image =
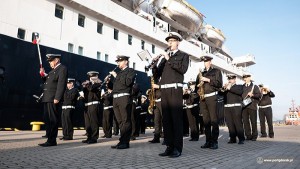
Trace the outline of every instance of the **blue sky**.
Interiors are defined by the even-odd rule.
[[[291,100],[294,98],[296,106],[300,106],[300,51],[298,51],[300,48],[300,0],[253,0],[249,1],[233,0],[186,0],[207,17],[203,21],[217,28],[221,29],[224,34],[227,38],[225,44],[230,51],[233,57],[241,56],[249,53],[254,55],[256,60],[256,65],[250,67],[249,70],[254,76],[255,84],[263,83],[269,86],[276,96],[273,100],[273,110],[274,120],[281,120],[291,106]]]

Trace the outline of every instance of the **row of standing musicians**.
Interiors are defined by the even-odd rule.
[[[189,64],[189,55],[177,49],[182,38],[177,32],[170,32],[166,39],[169,47],[168,51],[155,58],[156,62],[151,67],[155,81],[152,85],[152,90],[156,91],[159,90],[161,94],[160,99],[164,140],[166,146],[166,150],[158,155],[163,157],[167,156],[173,158],[181,156],[183,145],[183,124],[182,101],[185,97],[187,107],[187,111],[191,116],[190,120],[192,142],[199,139],[199,130],[196,125],[199,113],[199,105],[203,119],[206,142],[200,148],[218,149],[219,123],[219,119],[217,111],[217,98],[222,87],[225,97],[224,113],[227,125],[229,129],[230,143],[236,143],[236,136],[239,140],[239,144],[243,144],[245,139],[254,141],[258,138],[257,123],[257,108],[259,103],[261,123],[266,116],[269,129],[269,137],[274,137],[272,122],[271,98],[275,95],[269,90],[262,94],[258,86],[253,84],[251,80],[251,75],[245,74],[243,78],[246,84],[240,85],[235,84],[236,75],[228,75],[229,82],[222,86],[222,75],[219,69],[212,67],[212,57],[208,56],[202,56],[200,60],[204,62],[205,69],[197,75],[197,79],[195,83],[189,84],[195,88],[188,93],[183,94],[183,80]],[[120,129],[120,136],[118,144],[111,146],[114,149],[125,149],[129,148],[129,144],[132,133],[131,115],[133,111],[131,92],[134,84],[136,74],[134,70],[128,67],[128,63],[129,57],[120,55],[116,61],[120,70],[117,74],[114,70],[110,72],[110,80],[113,84],[112,96],[113,100],[113,110]],[[55,54],[51,54],[46,56],[52,69],[47,75],[42,67],[40,73],[45,82],[42,101],[44,104],[44,111],[48,118],[46,121],[48,140],[44,143],[39,145],[45,147],[58,145],[56,141],[58,126],[58,107],[63,98],[67,99],[69,90],[65,91],[67,80],[67,68],[60,63],[60,55]],[[97,113],[99,110],[99,88],[102,84],[98,77],[93,75],[96,72],[89,72],[90,80],[83,83],[83,96],[85,100],[86,111],[84,115],[87,135],[87,139],[82,141],[85,143],[96,143],[99,136],[98,117]],[[63,104],[63,113],[72,110],[72,102],[64,101]],[[252,102],[243,109],[241,103],[245,97],[249,97]],[[266,136],[265,127],[261,127],[262,137]],[[157,130],[155,134],[153,143],[158,136]],[[108,109],[109,105],[103,105]],[[157,111],[159,107],[156,103]]]

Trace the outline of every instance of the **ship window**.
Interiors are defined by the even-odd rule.
[[[115,29],[114,30],[114,39],[117,40],[118,40],[119,30]]]
[[[156,45],[152,44],[152,53],[155,54],[155,46]]]
[[[143,49],[144,51],[145,45],[145,41],[141,40],[141,49]]]
[[[128,35],[128,44],[131,45],[132,45],[132,35]]]
[[[20,28],[19,27],[17,37],[24,40],[25,38],[25,30]]]
[[[105,54],[105,62],[108,62],[108,54]]]
[[[83,47],[79,46],[78,49],[78,53],[79,55],[83,55]]]
[[[55,9],[55,17],[62,19],[63,17],[63,13],[64,7],[60,6],[61,5],[56,4]]]
[[[97,33],[102,34],[103,28],[103,23],[99,22],[97,22]]]
[[[101,60],[101,52],[98,51],[97,54],[97,60]]]
[[[73,51],[74,45],[72,43],[68,43],[68,52],[69,52],[73,53],[74,49]]]
[[[80,14],[78,16],[78,25],[82,27],[84,27],[85,21],[85,16]]]
[[[133,63],[133,69],[137,68],[136,67],[136,63],[134,61]]]

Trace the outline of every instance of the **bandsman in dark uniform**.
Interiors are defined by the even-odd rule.
[[[204,94],[204,99],[200,101],[200,111],[202,112],[203,116],[204,125],[205,129],[206,143],[200,147],[203,148],[218,149],[218,144],[219,128],[217,110],[217,100],[218,90],[223,87],[222,86],[222,75],[220,70],[213,67],[212,68],[212,63],[211,61],[213,58],[209,56],[202,56],[200,60],[204,62],[205,69],[203,70],[201,79],[199,79],[199,75],[197,76],[196,85],[197,83],[198,85],[201,80],[203,82]],[[197,90],[198,92],[198,86],[197,88],[196,92]]]
[[[101,101],[101,88],[100,90],[101,85],[101,81],[98,77],[99,72],[93,71],[91,71],[87,73],[87,74],[89,78],[90,79],[82,83],[85,101],[86,111],[84,114],[86,133],[87,131],[87,139],[82,141],[82,143],[92,144],[97,143],[97,141],[99,137],[99,116],[102,117],[101,106],[100,107]]]
[[[106,92],[102,94],[101,101],[103,104],[103,120],[102,124],[104,134],[105,135],[101,137],[103,138],[111,138],[112,136],[113,117],[113,93],[112,95],[113,88],[113,84],[110,82],[106,84]]]
[[[243,91],[242,98],[245,98],[250,97],[252,101],[250,104],[243,108],[242,112],[242,116],[244,125],[246,140],[249,140],[256,141],[258,136],[257,125],[257,110],[259,99],[261,98],[261,94],[258,86],[257,86],[252,83],[251,76],[250,74],[244,74],[243,77],[243,79],[245,82],[243,86]],[[250,128],[250,123],[251,121],[251,126]]]
[[[139,137],[140,129],[140,122],[141,104],[141,94],[139,85],[136,83],[135,82],[132,88],[132,92],[131,96],[133,101],[132,108],[131,121],[132,127],[131,140],[136,140],[136,137]]]
[[[148,123],[149,123],[147,116],[148,112],[148,108],[149,104],[148,105],[147,97],[144,95],[142,95],[141,98],[141,108],[139,120],[140,122],[140,128],[139,128],[141,132],[141,134],[145,134],[146,128],[147,127],[147,123]],[[147,122],[146,124],[146,120]]]
[[[195,86],[196,82],[194,81],[190,81],[188,84],[189,88],[186,93],[184,93],[183,99],[185,100],[186,112],[187,114],[190,131],[190,135],[191,139],[188,141],[198,141],[199,139],[199,99],[200,99],[198,94],[195,90]]]
[[[113,90],[113,105],[114,113],[119,124],[121,135],[119,139],[119,143],[117,145],[111,146],[111,148],[118,149],[125,149],[129,148],[129,144],[132,131],[131,122],[132,103],[132,99],[130,95],[132,91],[132,87],[134,83],[136,74],[134,70],[133,69],[128,67],[128,61],[129,57],[125,56],[117,56],[117,60],[116,61],[121,71],[117,73],[113,71],[109,73],[116,79],[114,79]]]
[[[58,133],[59,115],[59,106],[61,106],[61,104],[64,94],[66,88],[67,80],[67,76],[68,72],[66,67],[60,63],[60,59],[61,55],[59,54],[47,54],[46,56],[52,70],[47,74],[46,74],[44,69],[42,67],[40,70],[40,74],[45,76],[42,77],[45,82],[44,84],[44,88],[42,101],[44,104],[44,110],[45,114],[49,116],[48,120],[50,121],[46,121],[47,128],[48,132],[48,138],[46,142],[42,144],[39,144],[39,146],[47,147],[50,146],[55,146],[57,145],[56,138]]]
[[[259,85],[262,95],[262,97],[258,104],[259,110],[259,115],[261,130],[261,137],[267,137],[265,122],[265,118],[267,121],[268,127],[269,133],[268,131],[269,135],[270,138],[274,138],[273,124],[272,113],[272,102],[271,98],[275,98],[275,94],[270,90],[268,86],[264,86],[262,83],[261,85]]]
[[[237,85],[236,82],[236,75],[232,74],[227,75],[228,79],[228,83],[226,83],[223,87],[223,91],[225,95],[225,97],[224,114],[227,126],[228,126],[230,139],[229,144],[233,143],[237,143],[236,136],[239,140],[238,144],[244,144],[244,140],[245,140],[243,124],[242,119],[242,106],[241,104],[242,100],[243,86],[241,85]]]
[[[158,84],[152,84],[153,88],[161,88],[161,100],[163,116],[164,139],[167,147],[165,151],[158,155],[163,156],[178,157],[181,155],[183,146],[183,123],[182,119],[183,115],[182,111],[183,93],[183,85],[184,75],[187,71],[189,63],[189,56],[185,53],[177,49],[179,44],[182,39],[181,35],[175,32],[170,32],[168,37],[165,39],[168,43],[169,49],[168,53],[164,53],[162,59],[159,64],[154,66],[153,70],[153,74],[157,74],[161,79]]]
[[[68,78],[67,84],[67,88],[64,94],[64,99],[62,107],[62,113],[61,118],[62,122],[63,138],[62,136],[61,140],[73,140],[73,135],[74,131],[72,122],[72,118],[75,111],[76,102],[79,95],[77,88],[74,87],[75,79],[71,78]]]
[[[162,129],[162,115],[161,98],[161,93],[160,89],[156,89],[155,92],[155,103],[153,112],[154,116],[154,138],[148,142],[153,143],[160,143],[160,138],[161,138],[163,134]]]

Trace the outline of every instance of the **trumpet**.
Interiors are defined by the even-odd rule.
[[[145,66],[145,69],[148,70],[153,68],[154,66],[155,65],[156,65],[159,60],[162,56],[165,56],[163,54],[159,54],[158,56],[153,59],[151,63],[147,66]],[[169,47],[164,50],[166,52],[171,48]]]
[[[222,92],[226,92],[224,91],[230,90],[230,88],[234,85],[232,83],[228,83],[224,85],[220,90]]]

